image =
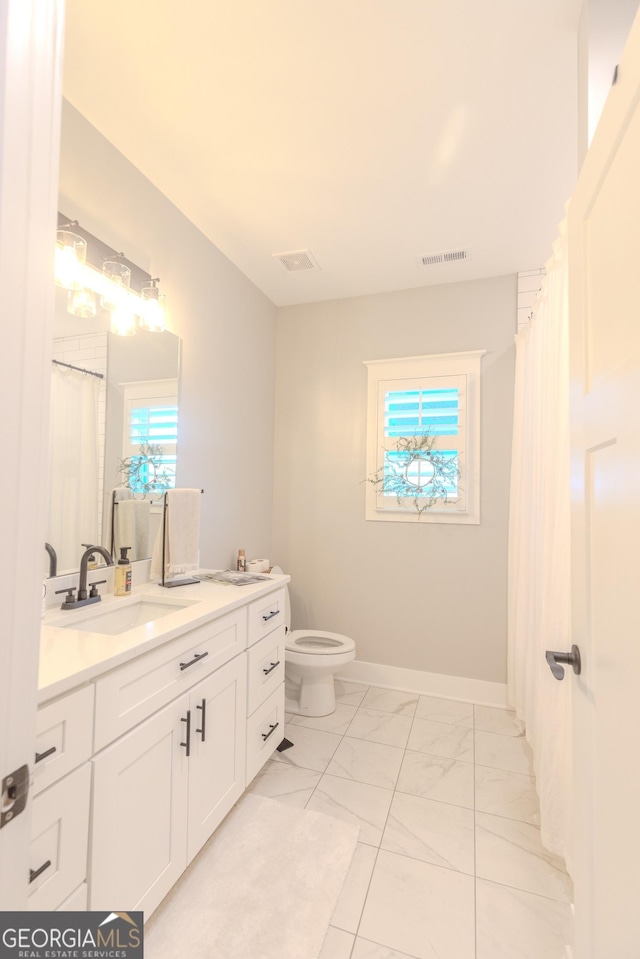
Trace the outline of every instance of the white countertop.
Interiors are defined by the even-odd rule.
[[[117,597],[110,593],[104,595],[100,603],[87,606],[75,611],[63,611],[57,606],[46,614],[42,621],[39,668],[38,701],[42,703],[89,681],[101,674],[173,639],[187,630],[219,617],[289,582],[289,575],[270,575],[268,580],[240,586],[204,582],[167,589],[155,583],[149,583],[135,587],[129,597]],[[184,602],[192,604],[169,613],[154,621],[114,636],[89,632],[80,621],[94,614],[126,605],[141,597],[179,606]],[[60,627],[60,622],[71,623],[78,620],[78,628]]]

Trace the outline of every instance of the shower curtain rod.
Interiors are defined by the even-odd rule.
[[[104,379],[104,375],[93,371],[89,370],[67,363],[53,359],[52,360],[53,364],[68,368],[89,375],[102,379]]]

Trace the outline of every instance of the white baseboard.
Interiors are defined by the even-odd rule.
[[[337,677],[346,681],[417,693],[419,694],[503,708],[507,708],[507,689],[506,684],[416,670],[354,660],[341,669]]]

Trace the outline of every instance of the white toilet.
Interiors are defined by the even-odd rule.
[[[285,624],[287,632],[285,646],[285,711],[296,714],[317,717],[331,714],[335,709],[334,675],[337,670],[355,658],[355,642],[349,637],[331,632],[307,629],[291,630],[291,614],[288,588],[285,603]],[[273,568],[271,572],[281,572],[280,568]]]

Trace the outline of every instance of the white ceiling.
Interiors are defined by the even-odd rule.
[[[577,149],[577,26],[581,0],[214,0],[111,0],[107,3],[68,0],[64,92],[69,101],[201,229],[275,304],[282,305],[478,278],[536,268],[545,262],[575,181]],[[322,269],[289,274],[271,254],[309,249]],[[469,261],[430,268],[418,267],[416,256],[463,247],[473,250]]]

